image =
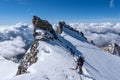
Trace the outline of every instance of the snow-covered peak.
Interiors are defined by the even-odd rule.
[[[27,70],[27,72],[29,73],[18,76],[17,76],[10,80],[30,79],[39,80],[47,80],[45,79],[52,80],[90,80],[111,80],[116,79],[114,80],[119,80],[119,75],[120,69],[119,71],[120,64],[119,60],[120,60],[118,57],[108,54],[100,49],[88,43],[87,41],[83,40],[85,38],[81,36],[80,35],[78,39],[74,34],[74,31],[73,31],[66,28],[64,30],[63,28],[63,33],[60,35],[58,35],[59,40],[41,41],[38,42],[39,44],[37,48],[39,51],[37,54],[38,59],[36,63],[32,64]],[[83,68],[83,75],[78,74],[77,71],[72,70],[69,68],[75,68],[76,64],[74,61],[74,57],[71,54],[70,48],[72,49],[76,56],[81,54],[84,56],[85,60],[85,62]],[[115,72],[115,68],[117,69]],[[113,73],[115,74],[110,74]],[[29,54],[29,51],[28,52]]]
[[[8,70],[4,72],[6,72],[4,76],[2,75],[0,75],[1,78],[2,76],[2,80],[43,80],[119,80],[120,66],[120,58],[116,56],[109,54],[108,54],[104,51],[87,42],[85,38],[79,34],[78,34],[73,30],[71,30],[67,28],[63,28],[63,31],[61,35],[57,34],[57,39],[42,40],[38,40],[37,42],[38,44],[32,48],[32,45],[26,53],[26,55],[29,53],[33,52],[37,50],[37,56],[36,54],[34,58],[31,58],[31,55],[28,55],[30,56],[22,59],[26,59],[22,61],[26,63],[28,59],[28,61],[30,64],[25,64],[23,65],[27,65],[27,70],[25,67],[27,73],[16,76],[12,76],[15,75],[16,75],[17,70],[16,69],[17,67],[18,68],[17,64],[12,64],[11,62],[12,67],[11,70]],[[73,60],[79,55],[80,55],[84,56],[85,60],[83,67],[82,66],[83,73],[82,75],[78,74],[78,70],[72,70],[69,68],[75,68],[76,66],[76,62]],[[2,63],[7,61],[3,61],[3,59],[0,63],[4,66],[10,64],[8,63],[7,63],[4,65]],[[31,65],[30,61],[34,61],[34,59],[38,60],[36,61]],[[70,54],[73,53],[75,54],[73,58],[73,55]],[[0,72],[2,73],[3,72],[0,68]],[[9,75],[11,71],[12,70],[13,72]],[[32,56],[33,57],[34,53]],[[72,52],[71,50],[72,48]],[[7,77],[6,79],[6,75]]]

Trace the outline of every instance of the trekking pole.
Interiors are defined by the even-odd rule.
[[[100,73],[97,69],[88,63],[89,62],[84,61],[86,64],[99,73]]]
[[[109,80],[103,73],[102,75],[100,71],[99,71],[87,62],[85,60],[85,63],[97,72],[99,76],[101,76],[107,80]],[[93,80],[95,80],[94,78]]]

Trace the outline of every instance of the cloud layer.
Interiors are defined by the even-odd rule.
[[[84,32],[85,36],[87,37],[89,41],[92,40],[93,40],[96,45],[100,47],[101,46],[108,45],[106,44],[112,43],[116,43],[120,45],[120,23],[112,23],[106,22],[108,23],[70,23],[71,26],[76,29],[80,31]]]
[[[0,52],[2,56],[6,58],[10,58],[15,56],[19,54],[25,53],[25,48],[24,50],[25,44],[23,40],[20,36],[17,36],[17,37],[11,40],[2,42],[0,44],[0,48],[1,52]]]
[[[20,54],[24,54],[25,52],[30,46],[33,40],[33,36],[32,35],[33,29],[31,25],[27,25],[19,23],[19,24],[14,25],[10,26],[0,26],[1,30],[0,28],[0,56],[2,55],[3,57],[10,58]],[[106,45],[110,43],[118,43],[116,44],[120,45],[120,23],[112,23],[106,22],[108,23],[70,23],[69,26],[70,24],[73,28],[83,32],[89,41],[93,40],[96,45],[100,47]],[[55,29],[55,24],[54,27]]]
[[[32,29],[33,31],[32,26],[30,26],[20,23],[18,23],[18,24],[10,26],[0,26],[1,30],[0,28],[0,51],[1,49],[0,54],[1,55],[6,58],[11,59],[9,58],[14,57],[20,54],[24,54],[27,49],[28,49],[31,44],[32,40],[33,42]]]

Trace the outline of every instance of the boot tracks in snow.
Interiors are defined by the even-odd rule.
[[[78,73],[80,77],[80,80],[83,80],[82,77],[83,76],[90,79],[95,80],[97,80],[92,77],[88,75],[84,74],[80,74],[80,73],[75,70],[77,69],[71,68],[69,69],[76,71],[76,73]]]

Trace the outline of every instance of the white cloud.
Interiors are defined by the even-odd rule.
[[[33,40],[32,31],[33,33],[33,27],[31,25],[29,26],[25,24],[21,23],[17,23],[19,24],[8,26],[0,26],[1,30],[0,28],[0,55],[2,55],[4,57],[8,58],[15,57],[17,55],[25,53],[25,52],[29,47],[31,43]]]
[[[113,8],[114,6],[114,0],[110,0],[110,8]]]
[[[25,52],[25,49],[22,47],[25,47],[25,44],[23,40],[20,36],[17,37],[12,40],[6,41],[0,43],[0,51],[1,49],[0,53],[3,57],[8,58],[14,57],[15,56],[19,54],[21,54]]]
[[[75,23],[69,24],[74,28],[75,28],[80,31],[84,32],[85,35],[89,41],[92,40],[93,40],[96,45],[98,46],[102,46],[106,45],[110,43],[116,43],[120,45],[120,23],[112,23],[106,22],[108,23]]]

